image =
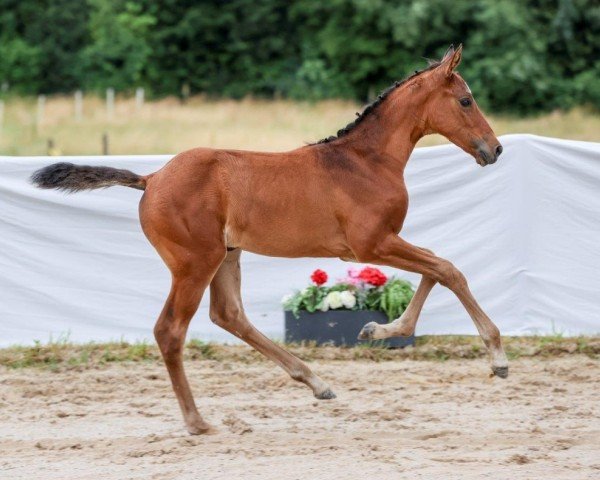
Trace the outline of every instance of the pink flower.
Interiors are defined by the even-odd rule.
[[[360,284],[362,281],[360,277],[359,278],[360,272],[357,268],[352,267],[347,270],[347,277],[341,280],[342,282],[347,284],[356,286]]]

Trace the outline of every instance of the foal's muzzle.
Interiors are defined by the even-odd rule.
[[[478,142],[477,149],[477,153],[476,160],[479,165],[484,166],[494,164],[503,151],[503,147],[499,144],[492,148],[484,142]]]

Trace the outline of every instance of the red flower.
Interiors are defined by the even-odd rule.
[[[310,278],[317,286],[320,286],[327,282],[328,278],[328,276],[326,272],[322,270],[318,269],[312,273],[312,274]]]
[[[380,286],[385,284],[388,278],[379,269],[372,267],[366,267],[359,273],[358,277],[366,283],[370,284],[374,286]]]

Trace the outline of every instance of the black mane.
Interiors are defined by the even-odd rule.
[[[436,61],[430,63],[428,67],[420,71],[416,71],[411,75],[401,81],[397,81],[378,95],[378,96],[375,100],[365,107],[361,114],[357,112],[357,118],[338,131],[336,135],[329,136],[310,145],[329,143],[342,137],[347,135],[371,114],[372,114],[379,105],[383,103],[388,96],[399,87],[416,77],[435,68],[440,65],[441,62]]]

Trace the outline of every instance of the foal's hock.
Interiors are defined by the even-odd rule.
[[[493,374],[506,378],[509,369],[498,329],[479,306],[470,291],[464,276],[454,265],[423,248],[413,246],[399,237],[409,204],[403,174],[408,158],[420,137],[438,132],[473,156],[481,167],[495,162],[503,149],[479,110],[465,81],[454,71],[461,59],[461,48],[450,48],[442,60],[385,90],[356,120],[331,137],[286,153],[271,153],[197,148],[179,154],[157,172],[143,177],[126,170],[59,163],[37,171],[31,179],[38,187],[74,191],[120,185],[144,190],[139,209],[142,229],[172,273],[172,287],[154,330],[189,432],[196,435],[212,430],[197,410],[183,367],[182,352],[187,329],[206,288],[210,285],[210,320],[248,343],[286,370],[292,378],[308,385],[319,400],[336,397],[328,385],[298,359],[260,333],[245,316],[240,293],[240,255],[242,250],[273,256],[292,257],[330,257],[389,266],[422,274],[422,279],[409,306],[399,319],[385,325],[370,323],[358,335],[365,340],[412,334],[427,296],[437,282],[451,289],[464,305],[489,350]]]

